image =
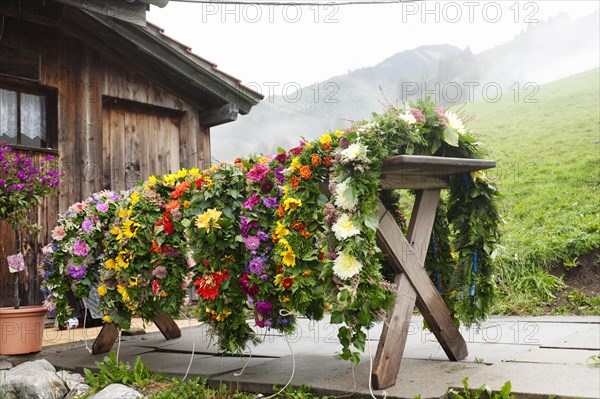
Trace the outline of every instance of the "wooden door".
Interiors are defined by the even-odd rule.
[[[176,172],[180,167],[180,156],[179,139],[181,114],[176,112],[137,104],[120,102],[110,99],[103,102],[103,118],[102,122],[103,144],[103,188],[115,190],[129,189],[139,181],[143,181],[149,176]]]

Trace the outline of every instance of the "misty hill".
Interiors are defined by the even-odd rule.
[[[473,54],[469,48],[463,50],[447,44],[426,46],[398,53],[376,65],[352,71],[294,92],[290,90],[283,96],[266,97],[249,115],[240,117],[237,122],[212,129],[212,154],[217,160],[230,160],[237,156],[255,152],[274,153],[279,146],[286,148],[296,145],[299,137],[313,138],[326,131],[347,127],[351,121],[368,118],[371,113],[381,111],[383,103],[401,103],[408,99],[432,95],[434,101],[449,105],[471,102],[484,96],[495,97],[499,87],[501,95],[512,95],[516,89],[523,89],[526,83],[532,91],[539,85],[598,65],[600,42],[597,33],[600,29],[597,12],[588,16],[574,20],[564,15],[533,25],[509,42],[479,54]]]

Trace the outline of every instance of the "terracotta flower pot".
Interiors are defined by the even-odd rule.
[[[0,308],[0,355],[12,355],[32,353],[41,351],[43,342],[45,319],[47,311],[43,306],[21,306],[19,309],[11,308]]]

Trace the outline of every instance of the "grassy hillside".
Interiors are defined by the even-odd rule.
[[[517,99],[514,92],[504,92],[500,101],[493,103],[482,101],[467,105],[462,111],[466,115],[476,115],[468,125],[476,130],[489,151],[489,157],[497,160],[498,168],[490,172],[497,180],[502,192],[501,211],[505,219],[503,248],[498,259],[501,272],[501,300],[497,310],[501,313],[540,313],[553,298],[553,293],[563,287],[563,281],[547,273],[552,267],[556,273],[557,265],[568,269],[593,268],[585,272],[597,275],[599,267],[597,257],[591,261],[581,262],[582,257],[600,247],[600,70],[598,68],[555,82],[540,86],[536,93],[531,89],[521,92]],[[597,313],[600,308],[600,297],[585,300],[592,303],[585,312]]]

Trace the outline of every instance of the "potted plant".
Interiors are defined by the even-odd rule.
[[[30,222],[27,216],[29,211],[37,207],[43,198],[56,192],[58,187],[61,183],[62,172],[58,169],[58,162],[50,155],[46,156],[42,161],[36,162],[27,154],[16,152],[4,143],[0,143],[0,220],[7,222],[16,233],[16,245],[17,253],[7,257],[10,272],[13,276],[13,307],[0,308],[0,354],[7,355],[36,352],[41,350],[46,309],[42,306],[20,306],[20,300],[18,286],[19,274],[25,267],[25,260],[23,256],[23,241],[24,234],[36,235],[39,231],[39,225]]]

